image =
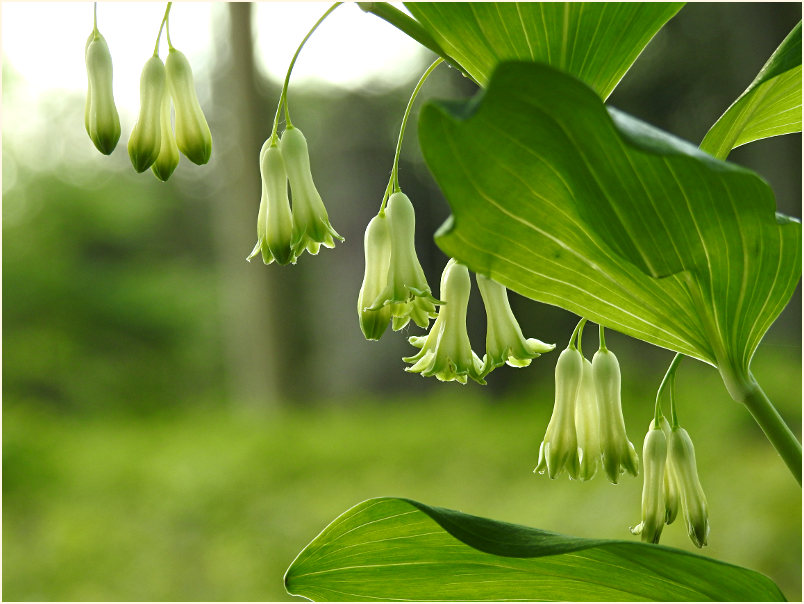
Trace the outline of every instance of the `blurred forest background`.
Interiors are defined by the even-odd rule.
[[[545,355],[525,370],[497,369],[486,386],[445,384],[404,372],[401,358],[413,351],[402,334],[387,333],[379,344],[363,340],[354,310],[363,272],[362,231],[377,209],[388,178],[399,123],[411,89],[431,58],[425,50],[411,57],[408,77],[391,86],[367,82],[360,89],[290,84],[294,119],[309,141],[314,176],[334,226],[347,241],[289,268],[244,262],[255,241],[260,181],[256,156],[269,131],[280,88],[254,65],[254,36],[250,3],[216,4],[208,65],[196,71],[197,88],[214,137],[212,161],[200,169],[184,159],[167,185],[132,171],[126,152],[127,130],[110,159],[97,154],[83,129],[83,95],[53,95],[39,100],[47,118],[31,121],[24,74],[5,61],[2,74],[3,278],[3,595],[5,600],[287,600],[281,574],[304,545],[341,512],[370,496],[395,495],[569,534],[627,539],[640,514],[641,478],[613,487],[600,477],[584,485],[532,475],[552,404],[555,355]],[[746,411],[730,400],[714,369],[688,359],[679,370],[680,418],[696,443],[702,480],[711,506],[711,545],[702,553],[762,571],[775,579],[790,600],[801,600],[801,492]],[[612,105],[695,143],[745,87],[801,16],[800,3],[691,4],[662,29],[608,101]],[[753,372],[800,438],[801,419],[801,303],[800,288],[757,352]],[[625,416],[629,435],[639,450],[651,416],[654,396],[672,353],[614,333],[607,336],[623,367]],[[449,211],[420,157],[413,123],[404,144],[399,180],[416,207],[418,252],[431,285],[436,285],[446,259],[431,238]],[[734,151],[729,159],[755,170],[773,186],[780,212],[801,216],[801,136],[794,135],[757,142]],[[578,317],[510,294],[525,335],[564,345]],[[421,97],[462,98],[474,93],[473,84],[444,67],[429,80]],[[470,337],[482,355],[485,315],[476,289],[470,304]],[[666,528],[662,542],[692,551],[681,522]]]

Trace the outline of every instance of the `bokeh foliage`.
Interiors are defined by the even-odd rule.
[[[335,226],[348,242],[289,268],[249,265],[248,272],[280,295],[265,312],[278,320],[281,359],[267,353],[255,362],[256,371],[281,364],[284,397],[273,413],[266,397],[249,409],[230,389],[231,362],[224,347],[223,260],[243,260],[253,244],[254,224],[239,249],[221,247],[214,217],[221,204],[248,203],[255,219],[259,199],[226,197],[230,184],[216,168],[217,149],[255,162],[259,147],[226,137],[221,126],[232,111],[218,101],[209,110],[216,147],[206,180],[201,169],[182,164],[167,185],[131,173],[123,146],[109,158],[98,156],[83,130],[81,96],[52,95],[37,105],[26,103],[21,76],[3,64],[3,524],[3,587],[6,600],[286,600],[280,577],[297,552],[340,511],[374,495],[401,495],[476,514],[587,537],[628,538],[627,527],[638,521],[640,480],[613,487],[601,481],[583,485],[531,475],[551,406],[554,358],[546,354],[526,370],[499,369],[487,387],[437,384],[402,371],[401,357],[413,351],[404,338],[388,336],[379,344],[364,342],[353,310],[362,272],[362,233],[384,190],[401,112],[427,57],[420,57],[408,80],[389,90],[369,86],[359,91],[303,87],[294,92],[294,120],[310,141],[314,173]],[[686,360],[679,377],[683,422],[695,440],[712,514],[712,543],[705,554],[769,573],[792,601],[801,598],[801,494],[745,410],[730,401],[715,370]],[[660,32],[609,100],[616,107],[695,143],[742,89],[802,13],[797,4],[700,5],[691,3]],[[800,293],[758,349],[754,372],[791,426],[801,425]],[[612,333],[610,344],[623,365],[626,419],[631,440],[640,441],[656,390],[670,353]],[[430,283],[435,283],[446,259],[432,242],[432,234],[448,213],[410,134],[404,149],[400,180],[417,208],[417,246]],[[781,212],[800,216],[801,137],[797,135],[754,143],[734,151],[729,158],[758,172],[773,185]],[[526,335],[563,345],[577,319],[569,313],[512,296],[512,304]],[[446,69],[427,83],[426,95],[463,98],[474,92],[471,83]],[[278,86],[258,77],[251,100],[264,115],[256,134],[268,135]],[[483,341],[483,309],[475,293],[470,305],[472,341]],[[665,531],[662,543],[690,549],[684,530],[674,524]],[[37,123],[26,110],[35,106],[43,113]],[[256,317],[244,314],[246,331]]]

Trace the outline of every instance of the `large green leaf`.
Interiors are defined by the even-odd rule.
[[[801,131],[802,123],[802,66],[801,22],[799,22],[777,49],[750,85],[711,128],[701,143],[700,148],[720,159],[725,159],[733,148],[759,139]]]
[[[359,504],[336,519],[301,552],[285,574],[287,592],[317,601],[424,600],[459,601],[587,601],[776,601],[785,599],[773,581],[756,572],[671,548],[632,541],[582,539],[473,516],[404,499],[376,498]]]
[[[750,360],[762,336],[790,298],[801,273],[801,224],[775,213],[775,200],[768,184],[748,169],[714,159],[691,145],[606,106],[589,87],[572,77],[543,64],[509,63],[500,65],[485,93],[468,102],[427,104],[420,115],[419,134],[423,154],[454,213],[437,235],[437,243],[449,255],[527,297],[561,307],[634,337],[712,363],[730,375],[746,376]]]
[[[406,8],[449,56],[460,64],[481,86],[485,86],[498,63],[509,60],[526,60],[546,63],[572,74],[588,84],[603,98],[607,97],[658,30],[681,9],[684,3],[571,3],[411,2],[405,4]]]

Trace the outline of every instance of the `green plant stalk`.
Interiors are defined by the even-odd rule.
[[[670,383],[671,387],[671,413],[674,424],[676,426],[675,415],[674,402],[672,398],[674,386],[675,375],[678,365],[683,357],[682,353],[677,353],[673,359],[657,391],[654,417],[657,427],[663,415],[662,413],[660,401],[661,396],[666,386]]]
[[[155,45],[154,56],[158,56],[159,45],[161,38],[162,31],[168,19],[169,13],[172,6],[172,2],[168,2],[165,13],[161,22],[158,34]],[[169,41],[168,42],[169,46],[172,48]]]
[[[710,315],[700,293],[693,283],[689,273],[685,273],[689,292],[699,311],[703,326],[709,335],[709,341],[713,345],[716,364],[727,390],[734,401],[745,405],[800,485],[802,481],[802,450],[799,442],[759,385],[749,370],[736,367],[730,360],[714,326]]]
[[[404,113],[396,147],[390,179],[381,203],[380,213],[383,213],[388,198],[392,193],[401,191],[398,181],[398,164],[401,151],[401,147],[408,119],[414,102],[425,81],[433,71],[444,59],[438,58],[427,68],[419,80],[412,93]]]
[[[571,335],[567,348],[576,349],[575,341],[576,337],[581,337],[582,331],[587,321],[587,318],[581,318]]]
[[[315,23],[302,40],[295,52],[289,65],[283,85],[273,124],[271,138],[274,145],[278,139],[277,135],[279,115],[284,104],[286,127],[292,127],[287,101],[287,91],[290,77],[296,61],[302,49],[306,42],[316,30],[319,26],[342,2],[335,2],[332,6],[328,8],[322,16]]]
[[[802,451],[801,444],[762,389],[750,371],[742,375],[737,372],[726,369],[721,369],[721,375],[732,398],[746,407],[787,466],[800,485],[802,481]]]

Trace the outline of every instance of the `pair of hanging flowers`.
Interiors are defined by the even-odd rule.
[[[655,416],[651,422],[643,444],[644,479],[642,497],[642,521],[630,530],[634,535],[641,535],[642,541],[658,543],[665,524],[672,524],[681,508],[690,540],[699,548],[707,544],[709,531],[708,506],[698,475],[694,446],[688,432],[678,424],[675,405],[675,372],[682,355],[676,355],[658,391]],[[669,379],[672,426],[662,414],[659,399]]]
[[[334,248],[334,239],[344,240],[332,227],[322,199],[313,181],[310,165],[308,147],[305,137],[299,129],[289,125],[280,139],[275,133],[265,141],[260,153],[260,169],[262,185],[262,194],[258,214],[257,234],[258,240],[247,260],[261,253],[263,262],[267,265],[275,261],[279,264],[296,263],[298,257],[306,250],[315,256],[321,247]],[[288,183],[292,192],[293,206],[291,210],[288,194]]]

